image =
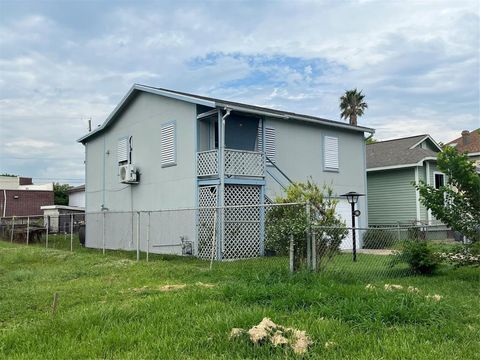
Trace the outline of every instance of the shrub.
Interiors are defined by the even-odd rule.
[[[294,265],[297,270],[306,259],[307,249],[306,235],[311,226],[321,227],[323,230],[319,232],[317,239],[317,261],[321,261],[322,256],[332,256],[337,251],[342,240],[348,235],[348,230],[344,222],[338,217],[336,210],[337,200],[333,198],[333,190],[326,185],[320,186],[312,181],[304,183],[293,183],[286,189],[284,197],[275,198],[275,203],[309,203],[309,217],[307,217],[306,205],[294,205],[273,207],[266,213],[266,231],[267,235],[265,249],[268,254],[287,255],[289,251],[290,236],[293,236],[295,252],[294,259]]]
[[[393,246],[395,242],[395,235],[390,231],[383,229],[377,229],[373,228],[367,230],[364,235],[363,240],[363,248],[368,249],[382,249],[389,248]]]
[[[399,263],[406,263],[415,273],[426,274],[434,273],[440,263],[440,259],[427,242],[423,240],[407,240],[402,243],[401,250],[395,254],[391,264],[393,266]]]
[[[451,250],[452,251],[437,253],[440,259],[457,267],[466,266],[475,266],[480,267],[480,245],[479,241],[472,244],[458,246]]]

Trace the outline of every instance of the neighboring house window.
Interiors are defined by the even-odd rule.
[[[434,185],[435,189],[439,189],[441,187],[445,185],[445,175],[441,173],[435,173],[434,176]]]
[[[131,137],[124,137],[120,139],[119,138],[117,145],[117,160],[119,164],[131,163]]]
[[[176,126],[175,122],[171,122],[164,124],[161,128],[161,164],[163,167],[168,166],[176,165]]]
[[[270,159],[272,163],[276,163],[276,135],[275,128],[269,127],[265,127],[265,152],[266,156]],[[257,135],[257,151],[262,151],[263,144],[263,140],[261,124],[259,124]],[[269,163],[267,160],[267,164]]]
[[[326,136],[324,138],[324,170],[329,171],[339,171],[339,152],[338,137]]]

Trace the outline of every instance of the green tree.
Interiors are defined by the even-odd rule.
[[[373,144],[377,143],[377,140],[372,137],[374,136],[371,136],[365,139],[367,145]]]
[[[447,177],[448,183],[438,189],[421,181],[416,187],[420,194],[420,200],[423,205],[429,209],[435,217],[453,229],[462,233],[473,241],[478,241],[480,237],[480,176],[476,172],[475,166],[468,158],[467,154],[459,154],[455,148],[447,146],[437,157],[437,166]]]
[[[352,90],[347,90],[344,95],[340,97],[340,101],[341,119],[349,119],[351,125],[357,125],[357,117],[363,116],[365,109],[368,109],[368,104],[364,101],[365,96],[362,91],[357,91],[356,88]]]
[[[338,216],[335,210],[338,201],[332,197],[332,189],[326,185],[322,187],[312,181],[308,181],[304,183],[293,183],[286,189],[284,197],[276,197],[275,202],[280,204],[301,203],[301,205],[278,206],[270,208],[267,214],[266,221],[267,238],[266,243],[266,250],[274,252],[279,255],[286,255],[289,251],[290,236],[293,236],[295,252],[295,266],[298,270],[301,263],[306,259],[307,245],[306,238],[307,232],[311,226],[323,227],[316,230],[317,238],[317,269],[323,260],[332,257],[337,251],[341,242],[348,232],[345,224]],[[308,203],[309,211],[307,210],[306,203]]]
[[[54,204],[57,205],[68,205],[69,198],[68,197],[68,191],[71,187],[70,185],[66,184],[64,184],[54,183]]]

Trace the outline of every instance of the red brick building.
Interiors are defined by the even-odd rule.
[[[0,216],[4,217],[36,215],[43,215],[43,210],[41,210],[41,206],[52,205],[54,204],[54,199],[53,184],[39,185],[32,185],[32,178],[10,177],[0,176]]]

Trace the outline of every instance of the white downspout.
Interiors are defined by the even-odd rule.
[[[3,217],[7,216],[6,215],[6,210],[7,202],[6,191],[4,188],[3,193],[4,197],[3,212]]]

